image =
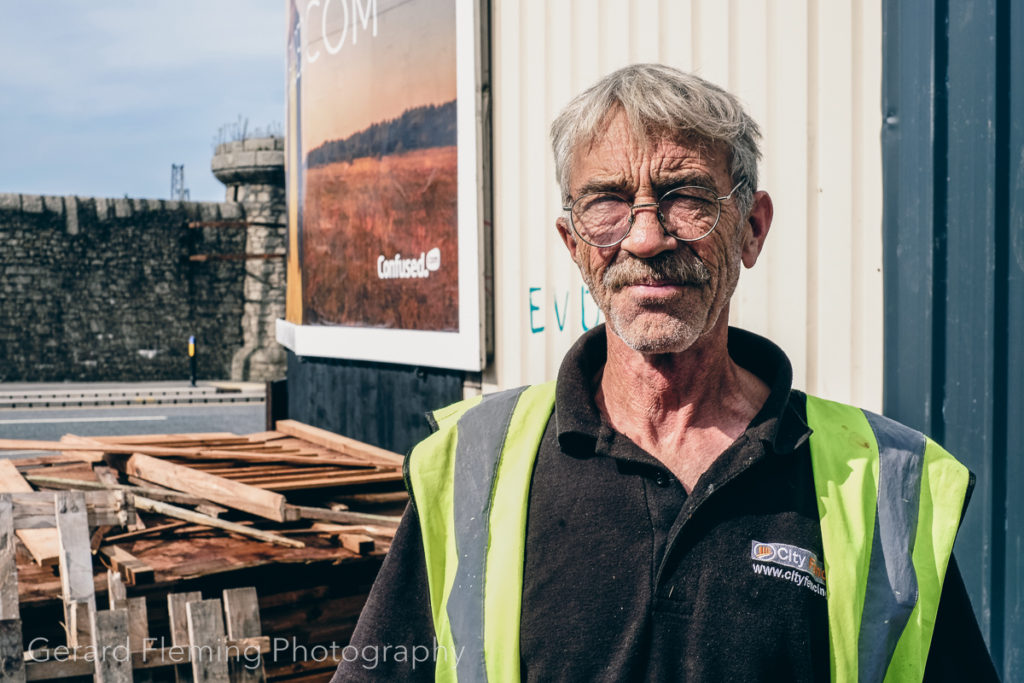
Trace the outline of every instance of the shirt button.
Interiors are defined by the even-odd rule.
[[[658,472],[655,480],[657,485],[662,487],[667,486],[670,482],[672,479],[662,472]]]

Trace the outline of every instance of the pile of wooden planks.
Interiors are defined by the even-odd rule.
[[[177,538],[188,531],[216,529],[289,548],[305,548],[302,530],[337,537],[343,546],[364,553],[376,547],[372,535],[387,537],[398,521],[397,517],[350,510],[344,503],[309,505],[289,502],[288,494],[296,494],[296,501],[308,502],[310,492],[337,494],[341,490],[396,494],[390,499],[401,503],[401,455],[293,421],[279,420],[276,431],[241,436],[228,433],[150,435],[88,438],[68,434],[58,442],[16,441],[0,440],[0,450],[53,450],[61,454],[16,460],[0,460],[0,492],[25,494],[38,490],[82,490],[100,492],[114,517],[97,518],[92,543],[117,567],[126,566],[126,578],[133,583],[139,567],[123,545],[109,545],[167,534]],[[18,535],[38,564],[53,564],[58,556],[54,531],[22,530]],[[115,526],[129,526],[129,532],[111,533]],[[328,523],[295,526],[300,521]],[[284,526],[278,529],[267,528],[269,522]],[[148,523],[138,515],[147,512]],[[131,520],[126,514],[131,505]]]
[[[200,592],[168,594],[167,599],[170,639],[151,637],[146,597],[129,598],[120,574],[107,571],[108,609],[99,609],[90,558],[88,512],[90,505],[82,491],[65,491],[54,494],[48,517],[32,514],[34,529],[53,527],[58,532],[60,551],[59,565],[66,632],[65,642],[54,643],[23,628],[18,598],[19,574],[16,563],[15,531],[27,521],[14,512],[20,504],[15,495],[0,492],[0,573],[4,578],[0,595],[0,680],[18,683],[30,680],[79,679],[88,676],[107,683],[166,680],[220,683],[267,680],[263,659],[270,648],[270,638],[262,635],[257,594],[253,586],[223,590],[222,598],[203,600]]]
[[[62,546],[54,511],[58,493],[72,491],[83,501],[95,584],[102,588],[108,568],[125,584],[160,600],[182,583],[206,581],[213,588],[230,587],[230,576],[265,577],[259,593],[272,611],[268,631],[288,637],[287,624],[293,624],[310,643],[347,638],[369,584],[398,524],[407,497],[402,486],[401,455],[300,423],[283,419],[269,432],[245,435],[222,433],[87,437],[67,435],[57,442],[0,440],[0,494],[10,494],[18,551],[19,591],[23,603],[43,603],[66,596],[68,588],[54,571],[61,558]],[[364,560],[373,561],[366,569],[353,565],[351,584],[340,593],[333,588],[330,568]],[[278,666],[295,680],[323,674],[331,662],[316,670],[297,661]],[[317,595],[323,601],[337,594],[339,610],[325,614],[302,602]],[[5,460],[3,451],[27,451],[46,454]],[[275,573],[291,572],[276,595]],[[314,578],[304,584],[294,572],[306,567]],[[73,629],[75,614],[64,614],[65,629]],[[269,664],[267,678],[275,678],[273,664]]]

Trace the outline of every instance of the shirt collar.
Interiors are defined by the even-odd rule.
[[[764,405],[748,426],[746,436],[764,441],[777,453],[792,453],[807,440],[811,432],[799,408],[799,395],[792,391],[792,366],[786,355],[777,345],[758,335],[730,326],[728,338],[729,354],[737,364],[756,375],[770,387],[770,394]],[[576,451],[570,446],[582,438],[594,444],[605,427],[593,397],[607,353],[605,326],[601,324],[580,337],[566,355],[559,369],[556,391],[555,418],[559,443],[566,451]]]

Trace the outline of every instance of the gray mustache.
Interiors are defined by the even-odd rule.
[[[649,259],[640,259],[630,256],[616,262],[607,268],[602,279],[605,286],[613,290],[639,283],[654,281],[658,282],[665,281],[682,285],[704,285],[711,279],[711,273],[702,261],[690,251],[684,249],[670,252],[663,252]]]

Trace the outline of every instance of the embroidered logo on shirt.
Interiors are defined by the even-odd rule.
[[[752,566],[754,573],[784,579],[806,587],[821,596],[825,597],[825,575],[824,566],[815,553],[789,544],[752,541],[751,550],[751,559],[757,561]]]

